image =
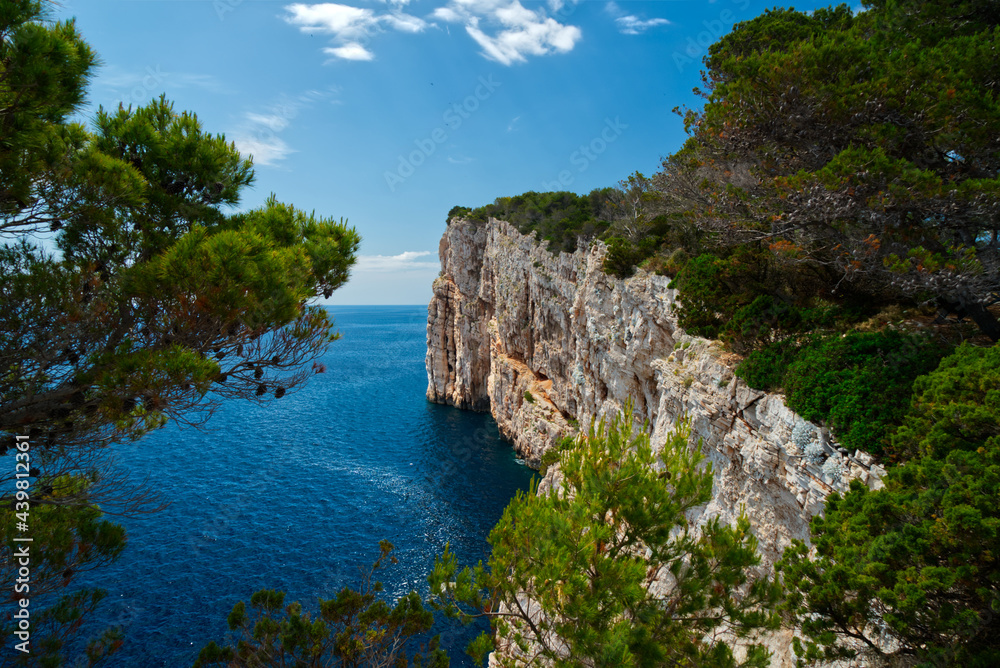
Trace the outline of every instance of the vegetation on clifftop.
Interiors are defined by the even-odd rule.
[[[607,194],[611,189],[593,190],[589,195],[581,196],[571,192],[555,192],[539,193],[531,191],[514,197],[499,197],[493,203],[473,209],[457,206],[449,212],[448,219],[459,217],[476,222],[484,223],[491,217],[507,221],[513,225],[523,234],[536,233],[538,240],[548,242],[548,249],[552,252],[574,252],[580,242],[599,237],[609,226],[603,217]]]
[[[908,348],[930,361],[947,355],[955,341],[978,336],[984,341],[1000,339],[995,303],[1000,299],[1000,115],[994,64],[1000,36],[995,2],[970,0],[946,6],[923,0],[891,3],[872,0],[860,14],[843,5],[805,13],[778,8],[737,26],[708,50],[702,110],[680,110],[690,137],[682,148],[663,160],[661,170],[649,178],[637,172],[615,186],[577,197],[567,193],[530,193],[471,210],[458,207],[450,213],[481,221],[488,216],[511,220],[523,233],[537,230],[552,250],[569,249],[596,237],[608,244],[604,270],[624,278],[637,266],[672,277],[680,292],[679,323],[690,333],[718,339],[747,360],[736,372],[755,387],[785,391],[811,418],[830,423],[853,446],[862,444],[831,404],[796,382],[795,370],[815,363],[798,357],[820,358],[831,373],[852,375],[863,359],[837,354],[838,344],[822,342],[851,332],[910,327],[949,315],[975,325],[925,329],[936,336],[912,339]],[[842,393],[853,394],[847,404],[861,405],[867,396],[887,389],[889,428],[905,410],[911,381],[932,363],[914,361],[912,370],[894,375],[891,388],[871,378],[839,385]],[[866,334],[870,360],[901,359],[894,342]],[[885,429],[878,427],[869,449],[879,453],[886,443]]]
[[[679,322],[690,333],[718,339],[744,358],[736,373],[754,387],[784,391],[791,407],[810,420],[825,423],[843,445],[880,454],[889,467],[884,489],[874,491],[856,482],[845,495],[834,494],[812,526],[813,551],[799,542],[783,558],[780,574],[787,589],[785,615],[804,635],[795,645],[799,663],[850,656],[860,647],[876,662],[942,666],[993,666],[1000,660],[1000,515],[997,510],[1000,440],[997,366],[1000,289],[1000,101],[996,66],[1000,43],[1000,10],[993,0],[865,0],[863,13],[842,5],[806,13],[778,8],[738,25],[708,50],[701,110],[680,110],[690,137],[649,179],[638,172],[600,195],[602,207],[589,210],[607,228],[591,236],[607,243],[605,271],[626,278],[636,266],[671,277],[680,295]],[[581,217],[560,231],[558,211],[548,211],[544,238],[560,241],[549,249],[573,249],[564,238],[586,223]],[[508,204],[452,212],[475,218],[521,216],[518,198],[504,198]]]

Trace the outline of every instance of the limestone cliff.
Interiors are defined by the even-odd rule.
[[[693,444],[698,442],[714,470],[713,497],[693,521],[718,516],[731,523],[744,507],[750,517],[765,563],[771,564],[794,538],[807,539],[809,520],[822,509],[825,496],[856,478],[877,487],[882,471],[865,452],[849,453],[832,442],[827,432],[803,420],[787,407],[782,396],[754,390],[733,374],[732,359],[718,343],[687,334],[678,326],[674,310],[677,293],[668,287],[669,278],[643,273],[622,281],[601,271],[605,248],[600,242],[585,250],[555,256],[505,222],[492,219],[486,224],[452,220],[439,246],[442,267],[429,308],[427,364],[430,400],[466,408],[491,411],[501,432],[530,464],[562,436],[610,412],[617,412],[628,397],[634,398],[637,420],[650,422],[654,446],[661,445],[678,418],[690,417]],[[794,665],[787,634],[780,634],[769,643],[774,653],[773,665]],[[554,484],[552,472],[541,486]]]
[[[732,520],[744,506],[751,516],[765,559],[771,562],[793,538],[807,538],[808,519],[821,510],[824,496],[856,477],[876,486],[880,470],[864,452],[849,453],[831,442],[826,432],[804,421],[786,406],[782,396],[754,390],[733,375],[731,360],[718,343],[689,335],[678,326],[674,310],[677,293],[667,287],[670,279],[641,272],[626,281],[604,274],[601,269],[605,248],[599,243],[573,254],[550,255],[532,236],[524,236],[504,221],[491,220],[485,224],[452,220],[439,246],[443,272],[435,282],[428,317],[428,398],[467,409],[490,410],[503,434],[529,463],[537,463],[544,451],[577,425],[619,409],[628,396],[634,399],[638,420],[649,420],[654,444],[660,444],[679,417],[690,416],[693,442],[699,439],[716,472],[713,498],[701,514]]]

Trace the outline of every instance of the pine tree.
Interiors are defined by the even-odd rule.
[[[889,654],[936,666],[994,666],[1000,659],[1000,572],[996,558],[1000,547],[1000,349],[964,346],[932,372],[916,381],[912,412],[893,438],[896,451],[910,455],[908,461],[887,471],[883,488],[873,492],[856,480],[847,493],[830,495],[823,515],[814,519],[810,528],[815,554],[801,541],[788,550],[778,565],[789,594],[785,606],[800,624],[807,641],[796,650],[803,659],[833,658],[854,655],[851,642],[877,657]]]
[[[656,181],[667,202],[688,213],[710,243],[727,249],[744,243],[769,253],[786,274],[785,293],[808,292],[819,277],[822,297],[853,293],[883,302],[936,300],[939,304],[973,318],[983,333],[997,341],[1000,327],[988,306],[1000,287],[1000,241],[997,223],[1000,206],[1000,103],[997,96],[996,55],[1000,42],[1000,13],[993,1],[869,0],[868,11],[855,14],[845,5],[806,13],[778,8],[737,26],[708,51],[704,110],[686,112],[685,123],[692,135],[683,149],[667,160]]]
[[[414,590],[399,598],[392,607],[381,596],[382,584],[374,578],[378,570],[389,564],[397,563],[391,542],[381,541],[380,556],[363,576],[358,590],[345,587],[331,600],[319,599],[317,613],[310,614],[296,601],[284,607],[285,592],[271,590],[259,590],[250,599],[251,613],[242,600],[236,604],[227,619],[230,630],[236,633],[232,643],[220,646],[213,641],[201,650],[194,667],[227,666],[231,668],[275,666],[294,666],[298,668],[369,668],[373,667],[402,668],[409,666],[432,668],[447,668],[449,661],[436,635],[423,647],[415,650],[410,646],[416,636],[427,633],[433,625],[434,616]]]
[[[316,295],[328,295],[346,281],[361,239],[345,222],[307,214],[271,198],[259,209],[234,214],[241,192],[253,182],[252,164],[221,136],[205,132],[194,113],[178,113],[164,97],[143,106],[99,111],[92,130],[67,120],[81,103],[96,58],[70,22],[53,23],[38,1],[5,2],[0,13],[0,232],[4,242],[0,252],[0,451],[15,449],[17,436],[29,438],[30,502],[14,498],[14,470],[0,472],[0,522],[5,538],[0,554],[4,574],[14,572],[11,538],[20,534],[14,512],[29,512],[33,549],[32,613],[51,622],[51,633],[32,636],[31,663],[58,656],[81,616],[98,602],[101,592],[71,592],[53,604],[60,592],[67,592],[77,573],[117,558],[125,542],[124,530],[102,517],[101,510],[125,513],[151,508],[145,489],[125,486],[104,455],[107,444],[134,440],[172,420],[189,423],[203,421],[225,399],[265,401],[283,396],[311,375],[307,367],[336,337],[326,310],[308,304]],[[113,650],[120,639],[111,634],[91,647],[95,656]],[[53,237],[59,252],[49,253],[35,242],[39,235]],[[16,608],[5,608],[5,624]]]
[[[658,453],[651,447],[648,433],[633,431],[631,405],[627,403],[622,413],[591,428],[589,435],[565,442],[558,453],[560,487],[539,495],[536,487],[515,497],[490,535],[492,553],[487,566],[459,570],[454,555],[447,551],[438,559],[429,583],[445,613],[465,621],[483,614],[493,622],[502,665],[605,666],[736,666],[731,646],[738,640],[747,645],[746,666],[768,666],[768,651],[746,640],[759,630],[777,627],[777,617],[768,608],[777,600],[778,588],[766,577],[756,577],[759,555],[746,516],[731,528],[713,519],[696,528],[690,525],[685,514],[711,497],[712,475],[700,452],[688,446],[688,427],[682,424]],[[479,661],[495,643],[484,634],[468,650]]]

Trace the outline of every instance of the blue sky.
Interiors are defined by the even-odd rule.
[[[569,190],[581,193],[614,184],[636,170],[649,174],[685,140],[681,119],[670,111],[678,105],[696,106],[702,56],[710,42],[774,4],[745,0],[685,1],[559,0],[346,0],[342,3],[294,3],[265,0],[61,0],[56,17],[75,17],[81,33],[99,54],[102,63],[90,87],[88,115],[100,105],[142,104],[163,93],[180,109],[195,111],[207,131],[224,134],[255,159],[256,183],[241,205],[259,206],[272,191],[281,200],[322,215],[347,219],[364,237],[359,262],[349,283],[327,302],[335,304],[426,304],[439,269],[437,251],[447,212],[453,205],[477,206],[530,190]],[[806,2],[794,6],[804,11],[830,3]]]

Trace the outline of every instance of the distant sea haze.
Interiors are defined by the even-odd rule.
[[[425,397],[426,307],[415,306],[330,307],[342,336],[321,361],[328,371],[312,377],[302,389],[263,406],[230,401],[200,430],[168,427],[136,443],[114,448],[120,465],[172,504],[160,513],[125,519],[129,543],[118,564],[87,574],[87,582],[109,591],[87,628],[121,625],[127,642],[107,666],[190,666],[205,643],[226,638],[226,617],[236,602],[265,587],[288,591],[286,603],[296,600],[313,609],[317,596],[331,599],[342,586],[358,586],[359,567],[372,564],[382,538],[396,544],[399,564],[383,571],[382,579],[390,599],[413,589],[426,594],[426,574],[447,543],[464,564],[488,558],[486,537],[517,490],[527,489],[533,473],[517,461],[510,445],[502,441],[490,416],[428,403]],[[439,625],[454,666],[472,665],[464,653],[465,643],[479,631]]]

